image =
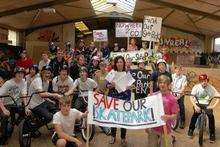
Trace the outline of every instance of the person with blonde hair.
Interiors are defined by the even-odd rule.
[[[166,137],[168,138],[165,138],[163,126],[152,128],[148,130],[148,146],[150,147],[167,146],[165,145],[166,141],[164,140],[167,140],[168,145],[171,146],[172,137],[171,136],[171,124],[172,124],[174,119],[176,119],[177,114],[179,110],[176,98],[173,96],[171,92],[169,86],[170,88],[171,81],[169,77],[165,75],[161,75],[158,77],[158,81],[159,91],[162,95],[163,105],[165,114],[160,118],[165,122],[166,122],[167,133]]]
[[[55,130],[55,131],[52,137],[52,142],[58,147],[78,147],[82,145],[82,142],[78,139],[77,139],[73,133],[74,133],[74,128],[76,120],[78,120],[82,118],[82,117],[86,117],[88,113],[87,111],[83,113],[79,111],[76,109],[71,109],[72,100],[71,96],[63,96],[59,101],[59,105],[60,111],[54,114],[53,119],[53,123]]]

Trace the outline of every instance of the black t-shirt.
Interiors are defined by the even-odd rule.
[[[171,73],[170,73],[166,71],[162,73],[158,71],[155,71],[151,74],[150,81],[153,81],[153,92],[155,92],[159,91],[159,88],[157,83],[158,79],[158,78],[160,75],[164,75],[169,77],[172,83],[172,77]]]

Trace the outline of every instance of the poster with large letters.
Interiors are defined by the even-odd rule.
[[[148,41],[159,42],[160,40],[161,32],[162,18],[160,17],[145,16],[144,18],[143,25],[142,40],[144,41]]]
[[[150,76],[150,75],[149,71],[146,70],[132,69],[130,72],[133,78],[135,79],[133,93],[134,91],[135,97],[135,99],[146,98],[149,93]]]
[[[88,123],[90,124],[94,124],[100,126],[125,128],[130,129],[140,129],[151,128],[160,126],[165,125],[164,121],[161,120],[161,116],[164,115],[164,111],[162,99],[162,95],[159,93],[156,95],[150,96],[143,99],[141,99],[133,101],[126,101],[111,97],[108,97],[104,95],[97,93],[93,92],[89,92],[88,105],[88,112],[89,110],[88,119]]]
[[[115,23],[115,31],[116,37],[141,37],[142,35],[142,23],[130,23],[119,22]]]

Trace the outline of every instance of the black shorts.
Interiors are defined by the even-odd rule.
[[[57,134],[56,132],[55,132],[52,137],[52,141],[54,145],[56,145],[58,140],[59,139],[60,139]],[[67,141],[66,146],[64,147],[77,147],[76,143],[74,142]]]

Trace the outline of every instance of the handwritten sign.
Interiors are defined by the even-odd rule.
[[[119,22],[115,24],[116,36],[117,37],[141,37],[142,35],[142,23],[121,23]]]
[[[130,52],[111,52],[110,57],[111,58],[113,59],[118,56],[122,56],[126,59],[130,58],[132,61],[133,62],[137,62],[138,60],[142,60],[141,59],[145,61],[148,60],[148,55],[147,51],[132,51]]]
[[[89,93],[88,104],[88,112],[89,110],[88,119],[88,123],[90,124],[94,124],[99,126],[114,127],[120,127],[130,129],[140,129],[156,127],[161,126],[165,124],[161,119],[161,116],[165,114],[164,113],[162,98],[161,94],[159,92],[157,95],[151,96],[146,98],[133,101],[125,101],[118,99],[106,96],[101,94],[91,92]]]
[[[186,39],[180,38],[171,37],[169,38],[161,38],[160,41],[160,45],[162,46],[175,47],[179,47],[183,48],[181,47],[190,48],[192,43],[191,42],[191,41]]]
[[[160,38],[161,30],[162,20],[163,19],[159,17],[145,16],[143,23],[143,27],[142,38],[143,41],[150,41],[159,42]]]
[[[149,71],[145,70],[134,69],[130,71],[132,76],[135,80],[135,84],[134,82],[135,87],[134,91],[135,95],[135,99],[138,99],[147,97],[147,96],[149,92],[149,87],[150,75]]]
[[[94,42],[97,42],[108,41],[108,39],[107,30],[93,30],[93,38]]]

